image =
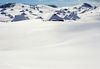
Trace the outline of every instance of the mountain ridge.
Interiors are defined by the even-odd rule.
[[[49,17],[47,16],[44,17],[44,15],[51,13],[53,13],[49,16],[51,16],[55,14],[63,19],[63,20],[78,20],[82,18],[81,15],[83,15],[88,12],[90,12],[92,14],[94,11],[92,10],[95,10],[95,14],[97,10],[98,13],[100,9],[98,8],[100,7],[89,5],[91,4],[85,3],[79,5],[67,7],[55,7],[57,8],[51,6],[56,6],[54,5],[48,5],[50,6],[46,5],[30,5],[19,3],[9,3],[1,6],[3,8],[0,8],[0,14],[2,19],[0,19],[1,23],[3,20],[3,22],[12,21],[15,17],[17,15],[23,15],[28,18],[31,19],[41,19],[42,20],[44,18]],[[51,19],[53,20],[57,20],[56,17],[55,19]],[[66,16],[66,19],[65,18]]]

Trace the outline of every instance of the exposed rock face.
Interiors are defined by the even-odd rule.
[[[8,8],[16,6],[15,5],[15,3],[9,3],[7,4],[1,5],[0,8]]]
[[[83,3],[82,7],[83,6],[84,7],[88,7],[92,8],[92,6],[91,5],[87,3]]]

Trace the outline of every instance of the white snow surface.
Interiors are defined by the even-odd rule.
[[[5,22],[0,22],[0,69],[100,69],[100,14],[99,8],[93,11],[92,10],[92,15],[91,12],[91,11],[80,15],[82,18],[76,21],[66,21],[62,22],[56,21],[43,21],[39,19],[34,19],[22,21],[15,22],[11,22],[3,23]],[[3,17],[2,19],[4,19]]]
[[[1,23],[0,24],[0,69],[100,69],[100,28],[100,20],[96,20],[98,18],[100,18],[96,15],[94,20],[94,15],[91,15],[91,18],[88,17],[85,21],[85,19],[78,21],[70,21],[60,22],[56,21],[56,22],[51,21],[47,21],[45,22],[41,20],[36,20],[36,19],[24,21],[15,22]],[[96,16],[98,17],[96,19]],[[92,21],[89,20],[91,19]]]

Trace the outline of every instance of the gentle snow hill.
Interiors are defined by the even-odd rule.
[[[97,9],[89,11],[83,14],[81,14],[78,16],[82,19],[78,20],[81,21],[88,22],[86,21],[95,22],[100,22],[100,7],[97,7]]]
[[[13,7],[9,7],[9,8],[2,8],[0,9],[0,15],[2,15],[2,16],[0,16],[1,19],[0,20],[2,22],[3,21],[3,22],[7,22],[13,20],[14,17],[15,17],[15,15],[21,15],[22,13],[25,13],[28,18],[33,19],[37,18],[38,16],[41,16],[44,15],[46,12],[51,12],[54,11],[55,9],[49,6],[46,6],[46,5],[34,5],[33,7],[32,5],[26,5],[26,4],[16,3],[16,4],[15,3]],[[10,18],[8,15],[11,15],[13,18]],[[2,13],[4,13],[2,14]],[[43,14],[44,13],[44,14]],[[2,16],[3,16],[3,17]],[[2,17],[2,18],[1,17]]]
[[[0,23],[0,69],[100,69],[100,46],[100,19],[99,21],[100,17],[95,14],[91,15],[89,15],[86,19],[75,21],[67,21],[63,22],[55,21],[57,22],[51,21],[47,21],[45,22],[41,20],[37,20],[35,19],[23,21],[16,22]],[[94,17],[95,15],[95,19]]]

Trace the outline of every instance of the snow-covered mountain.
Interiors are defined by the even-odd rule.
[[[100,9],[100,7],[92,6],[90,4],[86,3],[84,3],[80,5],[68,7],[59,7],[61,8],[57,7],[59,8],[55,8],[45,5],[29,5],[18,3],[10,3],[8,4],[7,4],[0,6],[1,7],[0,10],[0,22],[8,22],[13,20],[17,17],[16,16],[20,15],[25,15],[23,16],[29,19],[41,19],[45,20],[44,19],[53,15],[56,14],[57,18],[58,17],[58,16],[64,20],[75,20],[83,18],[80,16],[85,13],[91,12],[91,13],[88,14],[92,14],[93,11],[94,12],[96,13],[100,11],[99,7]],[[51,14],[49,13],[53,13],[49,16],[44,16],[47,14]],[[59,20],[56,18],[52,18],[51,20]],[[21,18],[22,16],[19,17]],[[22,19],[18,19],[20,20]]]

